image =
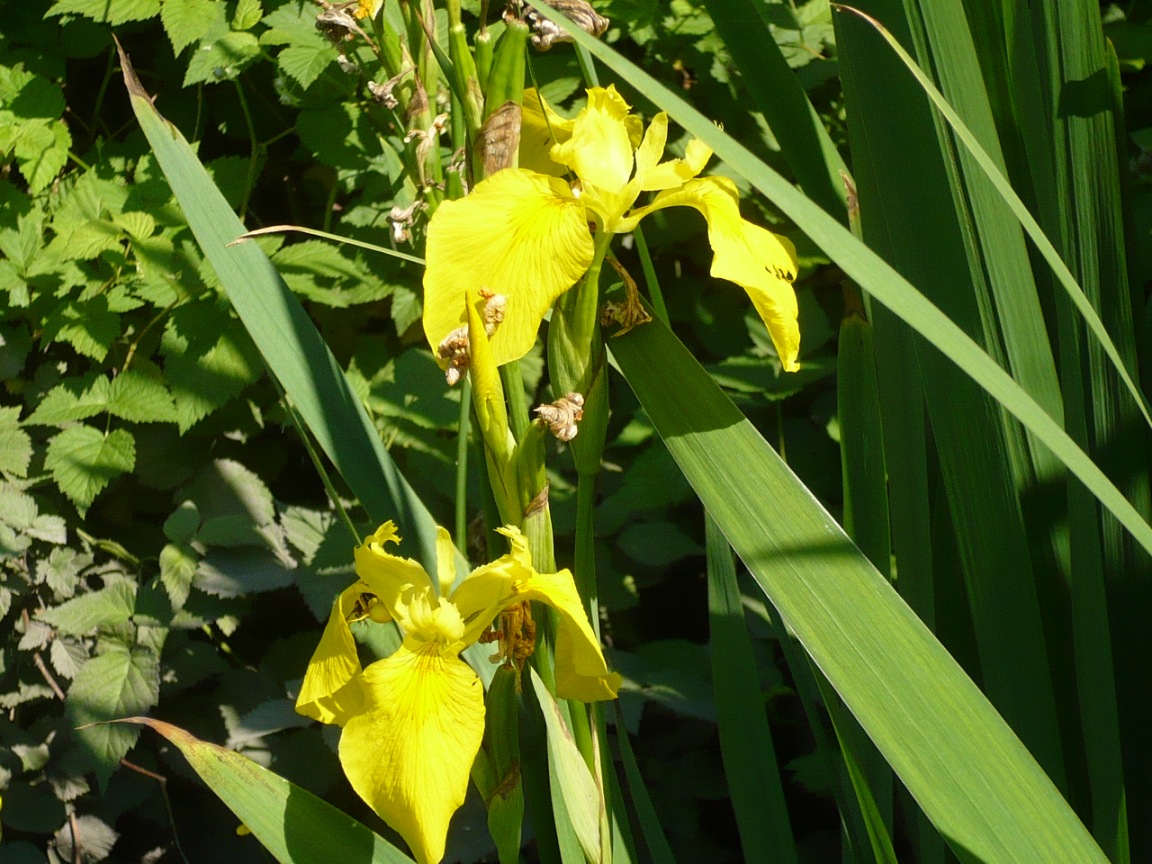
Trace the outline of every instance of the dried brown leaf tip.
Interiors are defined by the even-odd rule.
[[[576,437],[579,423],[583,418],[584,397],[579,393],[573,392],[551,403],[542,405],[534,409],[540,420],[547,425],[551,433],[560,441],[567,442]]]
[[[566,16],[570,21],[590,35],[599,38],[607,29],[610,24],[610,20],[598,14],[586,0],[543,0],[547,5]],[[573,38],[529,5],[527,5],[525,19],[532,31],[531,42],[534,48],[541,51],[548,51],[556,42],[573,42]]]
[[[601,305],[601,325],[619,324],[621,328],[615,335],[622,335],[637,326],[650,321],[651,317],[641,303],[639,290],[635,281],[619,261],[613,257],[607,257],[607,261],[616,271],[623,281],[626,298],[624,302],[607,301]]]

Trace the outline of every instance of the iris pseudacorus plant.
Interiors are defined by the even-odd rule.
[[[357,581],[337,598],[321,640],[310,663],[295,707],[308,717],[342,726],[338,757],[355,791],[406,840],[420,864],[435,864],[443,858],[449,820],[465,799],[471,766],[482,743],[485,715],[483,687],[476,674],[458,655],[476,641],[492,641],[491,623],[499,617],[505,625],[498,647],[508,662],[521,664],[531,647],[509,622],[522,620],[527,601],[541,601],[558,611],[559,627],[555,656],[556,695],[588,702],[615,698],[621,676],[609,671],[568,570],[545,575],[534,570],[526,540],[517,528],[498,529],[510,542],[510,553],[474,570],[455,586],[454,548],[445,529],[438,529],[436,582],[417,562],[388,553],[386,545],[399,542],[396,526],[388,521],[354,550]],[[403,643],[392,655],[361,669],[349,622],[365,618],[380,622],[395,621],[403,632]]]
[[[699,176],[713,152],[696,138],[688,143],[684,157],[662,161],[668,132],[668,116],[659,112],[646,129],[613,87],[588,89],[587,106],[572,120],[564,119],[533,97],[524,101],[524,139],[551,139],[546,158],[532,158],[522,143],[521,162],[532,167],[506,168],[479,183],[467,197],[442,203],[429,223],[426,253],[424,331],[434,351],[466,322],[466,301],[483,289],[504,296],[504,319],[492,335],[492,350],[498,366],[521,357],[532,348],[540,324],[556,299],[583,277],[610,236],[629,232],[650,212],[675,205],[693,207],[705,217],[714,256],[710,274],[739,284],[746,290],[770,333],[784,369],[795,371],[800,340],[797,303],[792,284],[796,274],[795,250],[789,241],[741,218],[735,184],[724,176]],[[649,204],[634,206],[644,192],[657,192]]]

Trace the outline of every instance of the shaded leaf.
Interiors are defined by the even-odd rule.
[[[106,436],[92,426],[80,425],[64,430],[49,443],[45,464],[57,484],[81,512],[85,512],[96,496],[113,478],[132,469],[135,462],[135,446],[133,436],[124,429],[111,430]]]

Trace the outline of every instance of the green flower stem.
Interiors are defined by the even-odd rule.
[[[507,402],[510,426],[517,441],[522,441],[530,421],[529,417],[524,385],[519,361],[512,361],[499,368]]]
[[[595,507],[595,489],[597,474],[579,473],[577,484],[576,534],[574,556],[574,579],[588,615],[590,624],[599,640],[600,634],[600,624],[595,559],[594,517]]]
[[[646,240],[641,226],[637,225],[634,234],[643,272],[649,291],[650,302],[657,317],[665,324],[670,324],[668,313]]]
[[[474,58],[467,41],[467,34],[462,22],[460,0],[448,0],[446,5],[449,23],[449,52],[470,138],[475,141],[482,122],[483,99]]]
[[[467,532],[468,518],[467,514],[468,452],[471,424],[471,381],[466,375],[462,382],[460,410],[458,424],[455,496],[455,545],[467,560]]]

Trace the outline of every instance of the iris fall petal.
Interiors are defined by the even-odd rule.
[[[447,830],[453,813],[464,801],[472,763],[481,744],[484,724],[483,687],[473,671],[455,656],[443,656],[434,645],[417,643],[410,639],[393,655],[370,665],[359,679],[363,693],[364,711],[349,719],[340,738],[339,755],[352,787],[374,810],[404,837],[420,864],[435,864],[443,859]]]
[[[561,179],[541,176],[525,169],[504,169],[477,186],[466,198],[442,203],[428,226],[427,265],[424,280],[424,329],[429,342],[434,349],[453,331],[466,322],[466,301],[483,288],[507,297],[504,319],[491,337],[492,353],[498,366],[525,355],[534,344],[540,323],[556,299],[585,273],[593,258],[593,240],[587,225],[585,208]]]

